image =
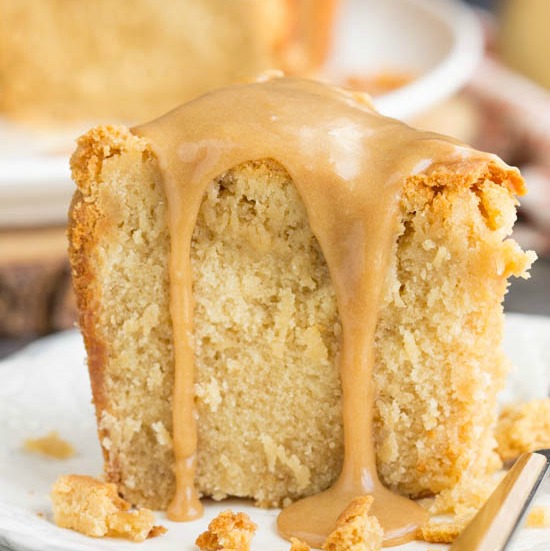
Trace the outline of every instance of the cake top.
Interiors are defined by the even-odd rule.
[[[328,194],[333,189],[341,202],[346,195],[354,204],[371,189],[378,191],[388,186],[397,186],[406,178],[425,171],[441,162],[449,163],[470,160],[484,160],[515,174],[512,180],[515,193],[523,193],[523,184],[518,171],[507,166],[497,156],[476,151],[454,139],[431,132],[414,129],[399,121],[381,115],[376,111],[367,95],[314,81],[291,78],[267,78],[256,82],[217,89],[186,104],[149,123],[134,128],[133,133],[148,137],[163,167],[181,181],[195,182],[208,175],[210,179],[243,162],[256,159],[275,158],[295,177],[299,166],[305,172],[326,175],[324,188]]]
[[[392,182],[402,176],[421,171],[439,160],[449,161],[451,155],[456,161],[476,155],[488,155],[476,152],[457,141],[434,133],[416,130],[399,121],[385,117],[376,112],[368,95],[326,85],[319,82],[292,78],[274,78],[257,82],[218,89],[200,97],[174,110],[152,122],[132,129],[135,133],[149,137],[157,154],[162,148],[164,157],[172,157],[171,163],[197,164],[197,177],[212,164],[215,156],[218,162],[223,158],[232,158],[232,162],[276,156],[275,149],[283,158],[276,160],[290,165],[292,155],[313,170],[312,163],[319,170],[320,164],[327,163],[328,168],[341,183],[352,182],[370,172],[369,176],[380,173],[384,167],[385,182]],[[199,161],[207,149],[211,155]]]

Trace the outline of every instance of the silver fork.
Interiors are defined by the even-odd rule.
[[[520,456],[485,504],[479,511],[451,547],[449,551],[505,551],[523,522],[525,516],[538,490],[548,471],[550,463],[550,449],[545,449],[530,453],[526,453]]]

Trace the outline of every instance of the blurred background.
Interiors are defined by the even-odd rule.
[[[137,123],[153,118],[214,87],[251,78],[267,70],[277,69],[293,75],[315,77],[370,93],[382,114],[401,118],[414,125],[452,135],[480,149],[496,153],[508,163],[520,167],[529,187],[529,195],[522,197],[515,237],[523,247],[535,250],[539,256],[529,281],[513,281],[505,306],[510,311],[550,315],[550,55],[550,0],[384,0],[163,0],[0,0],[0,299],[0,357],[5,356],[35,337],[74,326],[76,314],[66,253],[65,220],[73,188],[68,162],[77,136],[96,123]]]

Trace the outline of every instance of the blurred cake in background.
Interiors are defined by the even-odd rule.
[[[128,121],[153,117],[212,88],[274,68],[293,73],[307,74],[320,64],[326,52],[335,0],[166,0],[162,2],[151,0],[41,0],[0,0],[0,113],[16,119],[55,120],[118,118]]]

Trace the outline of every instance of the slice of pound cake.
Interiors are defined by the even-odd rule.
[[[77,189],[70,212],[70,253],[107,477],[132,504],[164,509],[176,520],[200,515],[199,495],[221,499],[228,495],[250,497],[263,506],[278,506],[331,488],[310,505],[331,510],[325,532],[354,496],[373,493],[373,512],[389,535],[395,522],[380,509],[422,517],[414,504],[384,488],[412,497],[431,495],[453,487],[465,473],[474,478],[496,466],[494,432],[497,393],[503,386],[508,364],[500,348],[503,324],[502,302],[509,275],[524,276],[535,255],[522,252],[509,236],[515,217],[516,196],[525,192],[519,172],[496,158],[439,135],[415,130],[375,112],[366,97],[310,81],[282,78],[217,90],[138,128],[101,126],[82,136],[71,162]],[[295,525],[307,514],[308,499],[289,507],[278,524],[284,535],[299,535]]]

